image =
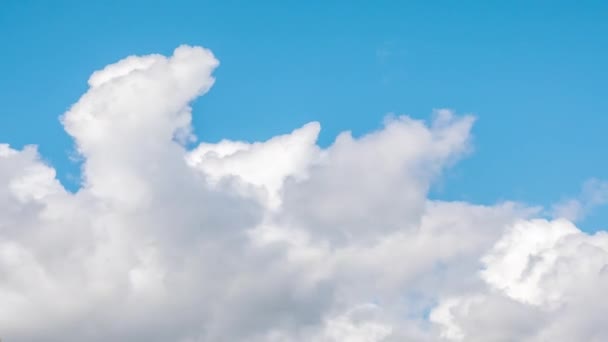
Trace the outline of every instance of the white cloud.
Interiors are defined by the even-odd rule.
[[[0,337],[8,341],[157,341],[352,342],[465,340],[470,341],[539,341],[606,340],[608,334],[599,319],[608,309],[600,291],[605,283],[608,244],[606,234],[587,235],[565,220],[550,222],[532,219],[540,210],[508,202],[489,206],[428,200],[428,189],[442,171],[470,151],[470,131],[475,119],[440,109],[430,124],[404,116],[388,119],[382,129],[357,138],[343,132],[328,149],[315,145],[321,125],[312,122],[288,134],[253,143],[222,141],[216,144],[202,143],[190,152],[181,144],[192,137],[190,102],[210,89],[214,81],[212,73],[219,63],[209,50],[181,45],[170,57],[158,55],[129,57],[92,74],[89,89],[61,119],[68,134],[72,136],[83,159],[83,187],[75,194],[66,191],[56,179],[54,169],[42,162],[33,146],[18,151],[0,144]],[[591,203],[602,202],[591,195]]]
[[[604,232],[589,235],[580,231],[571,222],[563,220],[549,221],[537,219],[519,222],[512,226],[482,259],[484,266],[480,276],[486,286],[444,300],[431,316],[434,321],[443,326],[442,335],[450,340],[484,341],[600,341],[607,339],[608,330],[598,317],[605,315],[608,303],[604,298],[603,292],[608,280],[608,235]]]
[[[587,215],[598,207],[608,203],[608,181],[605,181],[597,179],[590,179],[584,183],[581,191],[578,197],[567,199],[557,203],[553,207],[553,216],[557,218],[565,218],[574,221],[583,220]]]
[[[300,180],[306,176],[307,167],[321,158],[321,150],[315,145],[320,129],[320,124],[312,122],[299,129],[295,130],[290,134],[275,137],[266,142],[249,144],[244,142],[222,141],[216,144],[201,143],[197,148],[188,154],[187,158],[188,164],[206,174],[210,180],[216,183],[227,177],[235,177],[247,184],[256,187],[260,192],[260,199],[272,208],[281,205],[281,195],[282,185],[289,176]]]

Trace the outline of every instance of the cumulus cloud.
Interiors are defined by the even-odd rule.
[[[602,341],[607,338],[608,330],[599,317],[605,315],[608,305],[602,293],[608,279],[608,234],[601,232],[591,235],[583,233],[567,220],[548,221],[537,219],[519,222],[510,227],[481,260],[484,266],[479,275],[484,284],[478,289],[445,299],[431,314],[431,319],[442,326],[442,335],[450,340],[484,341]]]
[[[603,233],[588,235],[566,220],[547,221],[534,219],[540,210],[507,201],[488,206],[428,199],[428,189],[444,170],[469,152],[473,117],[439,109],[429,123],[403,116],[388,118],[381,129],[358,138],[345,131],[326,149],[315,144],[321,125],[315,122],[262,142],[223,141],[187,149],[184,142],[196,139],[192,131],[190,101],[210,90],[218,61],[208,49],[181,45],[170,55],[131,56],[91,74],[88,90],[60,119],[82,158],[82,187],[75,193],[67,192],[57,180],[53,167],[44,163],[34,146],[18,150],[0,144],[0,337],[8,341],[155,341],[354,342],[463,340],[470,341],[599,341],[608,338],[600,319],[608,307],[601,294],[608,262],[608,237]]]

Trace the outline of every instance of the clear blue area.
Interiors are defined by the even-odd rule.
[[[358,135],[378,127],[384,115],[390,112],[426,118],[434,108],[451,108],[460,113],[474,113],[479,119],[474,129],[476,152],[449,172],[434,191],[433,197],[487,203],[508,199],[543,205],[577,194],[582,183],[590,177],[608,179],[608,85],[608,1],[191,1],[49,1],[1,0],[0,9],[0,140],[18,147],[29,144],[39,144],[42,153],[59,171],[61,180],[70,188],[77,188],[78,166],[68,159],[72,146],[57,119],[86,89],[86,81],[91,72],[130,54],[169,53],[179,44],[203,45],[213,50],[221,62],[214,89],[194,105],[196,133],[204,140],[215,141],[223,137],[249,140],[262,139],[288,131],[308,121],[319,120],[323,127],[321,144],[328,145],[339,131],[351,130]],[[582,224],[588,231],[608,226],[608,214],[600,208]]]

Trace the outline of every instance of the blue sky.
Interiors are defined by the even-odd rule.
[[[436,108],[450,108],[461,114],[472,113],[479,119],[474,129],[475,153],[448,172],[434,191],[434,198],[488,203],[511,199],[545,206],[578,193],[582,184],[589,178],[608,179],[608,160],[605,152],[608,145],[608,99],[605,82],[608,78],[608,3],[602,1],[574,2],[524,1],[494,2],[464,1],[378,1],[374,2],[320,1],[305,2],[289,1],[242,2],[232,1],[123,1],[27,1],[3,0],[0,5],[0,104],[0,140],[19,148],[25,144],[39,144],[42,155],[58,170],[61,179],[68,187],[75,187],[79,166],[69,159],[72,143],[57,119],[86,89],[86,81],[91,72],[131,54],[168,53],[182,43],[210,47],[221,62],[213,90],[194,104],[196,134],[203,140],[216,141],[222,138],[251,140],[264,139],[317,119],[322,125],[321,144],[328,145],[339,131],[352,130],[356,136],[377,128],[387,112],[425,118]],[[597,209],[580,225],[588,231],[607,226],[608,216]]]

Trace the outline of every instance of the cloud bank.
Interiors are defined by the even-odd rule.
[[[429,188],[444,170],[470,151],[470,131],[475,118],[440,110],[430,124],[404,116],[386,119],[383,128],[357,139],[344,132],[327,149],[315,145],[321,124],[315,122],[262,142],[222,141],[216,144],[202,143],[192,150],[183,147],[194,140],[189,103],[209,90],[215,81],[212,74],[219,63],[208,49],[181,45],[170,55],[131,56],[91,74],[88,91],[60,118],[83,160],[81,188],[77,193],[67,192],[57,180],[54,168],[44,163],[33,146],[18,150],[0,144],[0,337],[7,341],[147,341],[205,342],[240,341],[266,342],[495,341],[608,341],[608,329],[603,322],[608,306],[602,290],[608,285],[608,234],[587,234],[565,219],[549,220],[536,218],[540,209],[509,202],[488,206],[428,199]],[[604,200],[589,195],[591,205]]]

